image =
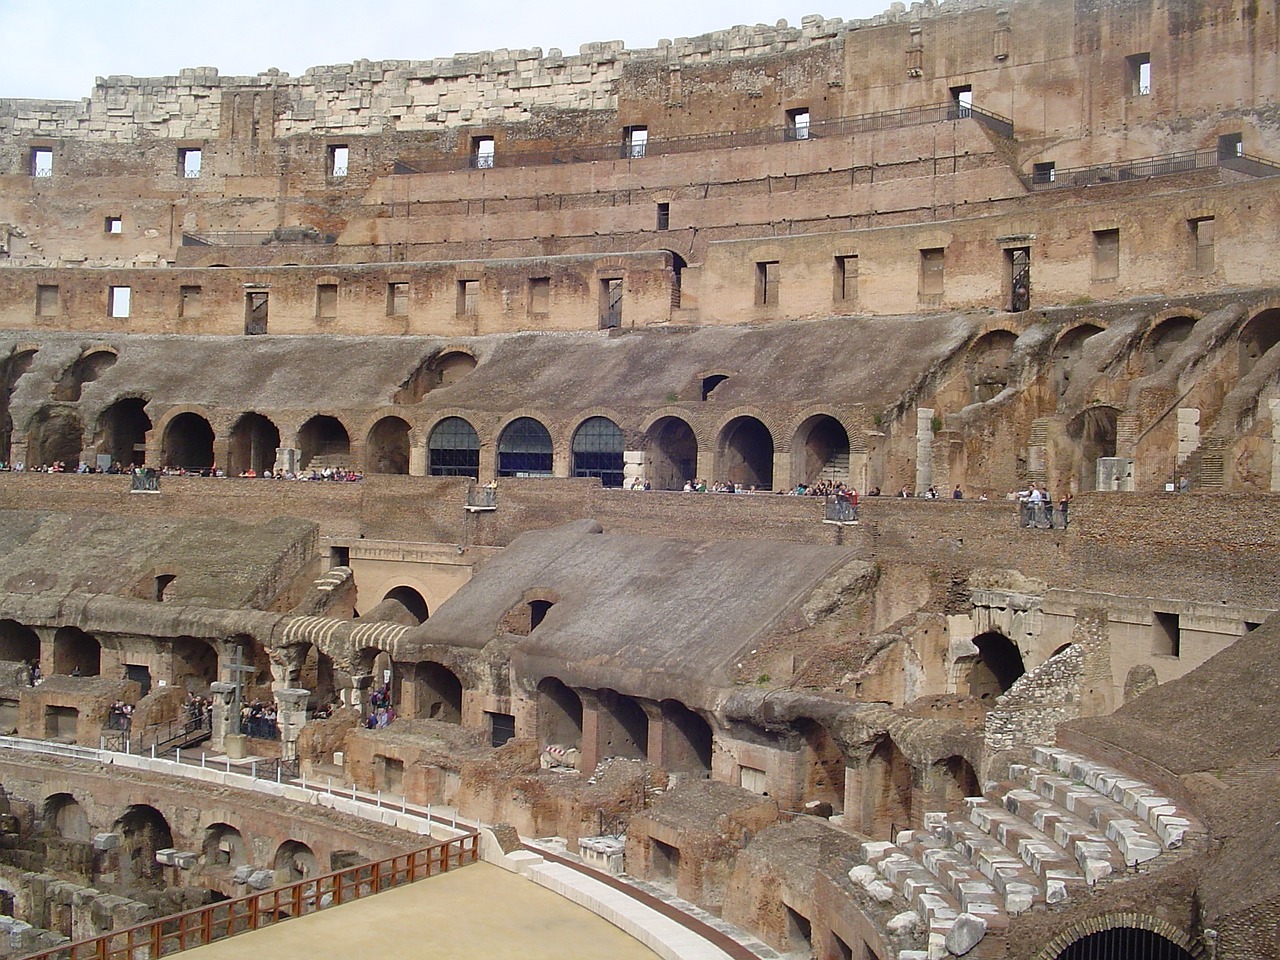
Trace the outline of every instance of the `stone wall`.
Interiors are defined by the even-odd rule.
[[[1084,654],[1078,646],[1074,645],[1031,672],[1020,677],[1005,694],[997,698],[995,707],[987,714],[984,731],[984,747],[987,757],[994,757],[1001,752],[1027,743],[1054,744],[1057,726],[1080,715],[1080,689]]]

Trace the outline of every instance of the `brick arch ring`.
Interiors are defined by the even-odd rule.
[[[1079,921],[1066,928],[1048,942],[1044,948],[1035,956],[1035,960],[1057,960],[1060,954],[1075,942],[1093,934],[1124,928],[1145,930],[1156,934],[1184,950],[1195,959],[1203,954],[1203,945],[1172,924],[1160,918],[1142,914],[1125,912],[1104,914]]]

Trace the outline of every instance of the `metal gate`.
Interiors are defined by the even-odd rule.
[[[1030,248],[1017,248],[1010,251],[1011,282],[1010,307],[1010,312],[1021,312],[1030,309],[1031,285],[1031,255]]]

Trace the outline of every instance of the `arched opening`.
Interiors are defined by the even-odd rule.
[[[1239,354],[1240,376],[1244,376],[1251,371],[1255,364],[1280,341],[1280,308],[1271,308],[1261,312],[1251,319],[1242,329],[1239,338]]]
[[[863,832],[871,836],[892,840],[900,830],[911,828],[913,811],[914,773],[910,762],[889,736],[879,739],[867,762],[867,787],[864,792]]]
[[[1196,323],[1195,319],[1185,316],[1167,318],[1154,327],[1148,335],[1144,346],[1143,367],[1143,375],[1151,375],[1163,367],[1192,333]]]
[[[171,684],[190,693],[208,694],[210,685],[218,680],[218,659],[217,652],[208,642],[189,636],[181,636],[172,641],[172,670]]]
[[[1079,485],[1081,491],[1093,491],[1097,485],[1097,461],[1101,458],[1111,458],[1116,457],[1118,412],[1114,407],[1096,406],[1083,411],[1071,420],[1068,426],[1067,433],[1078,449],[1080,458]]]
[[[1026,672],[1021,654],[1015,644],[1008,638],[997,632],[988,632],[978,636],[972,641],[979,653],[972,661],[967,680],[968,696],[991,700],[1008,690],[1018,678]]]
[[[87,843],[92,841],[94,832],[91,827],[86,813],[74,796],[68,793],[57,793],[47,798],[44,804],[42,817],[45,829],[67,840]]]
[[[108,369],[116,363],[118,358],[115,351],[100,349],[81,356],[66,369],[55,386],[52,399],[59,401],[75,402],[81,399],[83,385],[96,380]]]
[[[816,415],[805,420],[797,430],[792,440],[792,483],[809,485],[821,480],[847,483],[849,479],[849,460],[850,446],[847,432],[841,423],[833,417],[825,415]]]
[[[810,718],[802,718],[796,723],[796,727],[804,742],[807,759],[806,765],[807,771],[803,799],[829,803],[836,814],[843,812],[845,800],[846,764],[844,752],[825,727]]]
[[[753,487],[765,491],[772,490],[774,444],[773,439],[767,427],[758,419],[748,416],[741,416],[730,421],[721,431],[718,446],[717,466],[715,479],[730,482],[745,489]]]
[[[311,692],[307,705],[314,710],[332,705],[336,699],[336,683],[333,659],[313,644],[309,647],[299,671],[298,685]]]
[[[407,475],[409,471],[410,445],[410,425],[400,417],[388,416],[379,420],[370,431],[366,445],[366,471],[370,473]]]
[[[163,870],[155,857],[157,850],[174,848],[173,837],[170,826],[161,812],[150,805],[138,804],[129,807],[117,822],[115,827],[122,837],[119,855],[122,870],[126,868],[130,878],[142,880],[160,880]]]
[[[260,476],[275,467],[277,452],[281,445],[279,428],[268,418],[255,412],[243,414],[237,421],[230,432],[227,475],[237,476],[251,471]]]
[[[98,676],[100,672],[101,646],[96,638],[79,628],[72,626],[64,626],[57,630],[54,637],[53,664],[53,673],[57,674],[89,677]]]
[[[1115,927],[1087,935],[1073,942],[1058,954],[1057,960],[1109,960],[1113,958],[1125,958],[1129,960],[1191,960],[1192,956],[1185,948],[1152,931],[1130,927]]]
[[[681,490],[686,482],[697,477],[697,442],[695,434],[688,423],[679,417],[669,416],[658,419],[645,434],[645,477],[655,490]]]
[[[703,777],[710,777],[713,737],[710,725],[703,717],[677,700],[667,700],[660,703],[663,726],[663,755],[660,762],[663,767],[671,772]]]
[[[422,595],[412,587],[401,585],[392,589],[385,594],[384,601],[389,600],[400,603],[405,609],[419,624],[425,622],[429,617],[428,605]]]
[[[635,699],[606,688],[599,692],[601,739],[600,737],[601,758],[617,757],[648,760],[648,716]]]
[[[700,392],[702,401],[709,401],[716,389],[729,379],[728,375],[720,374],[715,374],[704,377],[702,380]]]
[[[480,441],[474,428],[466,419],[448,416],[435,425],[428,440],[429,473],[433,476],[463,476],[477,479],[479,474],[479,463]]]
[[[537,718],[539,734],[543,745],[557,745],[569,748],[580,748],[582,739],[583,709],[580,697],[561,681],[553,677],[547,677],[540,682],[537,689]]]
[[[303,842],[291,839],[283,842],[277,850],[273,862],[276,885],[285,885],[307,879],[317,875],[317,859],[311,848]]]
[[[975,342],[969,351],[967,362],[970,372],[970,381],[973,386],[973,402],[986,402],[1000,394],[1009,384],[1013,376],[1010,364],[1017,338],[1011,331],[995,330],[984,335]]]
[[[29,425],[27,463],[29,467],[48,466],[58,462],[67,463],[72,471],[78,466],[83,448],[83,427],[79,417],[74,410],[63,407],[44,407],[33,416]]]
[[[476,359],[468,353],[454,350],[441,353],[434,363],[439,387],[445,387],[458,382],[468,375],[477,365]]]
[[[528,602],[530,633],[539,626],[544,620],[547,614],[554,605],[554,601],[542,599],[533,599]]]
[[[1092,337],[1102,332],[1102,328],[1092,324],[1085,323],[1074,327],[1059,338],[1052,351],[1052,373],[1056,396],[1063,396],[1069,387],[1074,369],[1080,358],[1085,342]]]
[[[161,457],[162,465],[194,471],[206,471],[212,467],[214,460],[213,448],[214,432],[208,421],[197,414],[186,412],[174,417],[166,426],[162,440]]]
[[[458,724],[462,723],[462,684],[457,675],[450,669],[437,662],[428,661],[418,663],[414,670],[416,717]]]
[[[140,398],[127,398],[116,402],[104,410],[99,418],[95,440],[98,451],[110,457],[112,462],[126,467],[144,464],[146,435],[152,428],[152,423],[145,411],[145,401]]]
[[[0,620],[0,660],[38,664],[40,659],[40,639],[34,630],[11,619]]]
[[[965,797],[981,796],[982,791],[976,772],[968,760],[960,756],[952,756],[938,762],[935,767],[943,789],[942,799],[949,809],[959,809]]]
[[[19,379],[29,370],[37,351],[32,349],[16,352],[0,360],[0,460],[6,463],[10,461],[13,426],[10,410],[10,397],[15,390]]]
[[[325,415],[318,415],[309,419],[301,428],[298,435],[300,454],[300,468],[320,469],[327,467],[346,467],[350,454],[350,440],[347,430],[336,417]]]
[[[621,487],[623,483],[624,461],[624,437],[620,428],[610,419],[603,417],[591,417],[584,421],[575,432],[572,442],[573,472],[574,477],[598,477],[604,487]]]
[[[513,421],[503,430],[498,442],[498,477],[552,476],[553,454],[551,437],[546,427],[534,418],[522,417]]]
[[[238,829],[228,824],[219,822],[212,824],[205,829],[202,845],[205,865],[232,869],[249,864],[249,859],[244,838]]]
[[[395,404],[418,404],[431,390],[457,383],[474,369],[477,362],[474,357],[464,351],[452,350],[423,360],[403,383],[393,396]]]

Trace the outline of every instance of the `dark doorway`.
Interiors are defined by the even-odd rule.
[[[697,442],[694,432],[687,422],[677,417],[671,416],[661,418],[650,427],[646,434],[645,478],[650,481],[652,488],[659,490],[681,490],[684,484],[697,476]]]
[[[716,480],[728,481],[745,489],[753,487],[762,491],[771,491],[773,483],[773,466],[774,446],[773,439],[767,427],[755,417],[743,416],[732,420],[721,430]]]
[[[209,422],[199,415],[190,412],[180,414],[171,420],[165,429],[162,444],[161,457],[162,465],[193,471],[207,471],[212,467],[214,460],[213,446],[214,432]]]
[[[321,415],[310,418],[299,431],[300,468],[346,467],[350,454],[350,440],[348,432],[341,422],[333,416]]]
[[[1029,247],[1006,248],[1008,308],[1013,313],[1029,310],[1031,303],[1031,251]]]
[[[375,424],[368,437],[366,449],[366,468],[369,473],[407,475],[409,471],[410,447],[410,425],[400,417],[385,417]]]
[[[145,412],[145,401],[140,398],[130,398],[116,402],[103,411],[98,422],[96,445],[99,452],[110,457],[111,461],[123,466],[142,465],[145,461],[145,445],[146,435],[152,428],[152,422]]]
[[[229,460],[226,472],[231,476],[237,476],[251,470],[259,476],[274,468],[280,443],[279,429],[269,418],[256,413],[246,413],[237,421],[230,434]]]

